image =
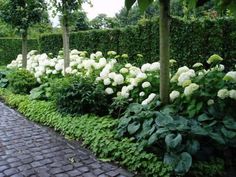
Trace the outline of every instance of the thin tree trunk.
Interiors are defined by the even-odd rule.
[[[27,32],[26,32],[22,34],[22,67],[25,68],[27,67]]]
[[[170,81],[169,74],[169,67],[170,49],[170,45],[169,41],[170,35],[170,0],[160,0],[160,23],[159,21],[160,29],[160,97],[163,104],[167,104],[169,101],[169,79]]]
[[[62,29],[63,27],[63,45],[64,61],[64,72],[68,66],[69,68],[70,63],[69,50],[69,30],[68,26],[63,24]]]

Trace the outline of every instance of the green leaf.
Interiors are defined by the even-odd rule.
[[[133,5],[136,1],[137,0],[125,0],[125,6],[127,9],[127,11],[129,11]]]
[[[187,143],[187,152],[188,152],[193,155],[194,154],[200,149],[200,143],[198,141],[194,140],[188,140]]]
[[[236,121],[233,120],[233,118],[231,118],[224,120],[223,123],[225,126],[227,128],[232,130],[236,130]]]
[[[232,139],[236,137],[236,132],[225,129],[227,128],[222,127],[221,130],[221,131],[226,138]]]
[[[225,141],[221,135],[221,134],[211,132],[210,134],[209,132],[209,135],[212,139],[216,141],[220,144],[225,144]]]
[[[175,168],[175,172],[178,174],[182,174],[180,175],[187,173],[189,170],[192,164],[192,158],[190,154],[186,152],[184,152],[179,156],[179,160]]]
[[[177,147],[181,144],[182,140],[182,135],[180,134],[174,135],[176,134],[170,134],[165,137],[165,142],[168,148],[169,148],[173,149]]]
[[[197,125],[195,125],[191,127],[191,132],[196,135],[203,135],[204,136],[208,135],[208,132],[203,128]]]
[[[141,127],[140,123],[134,122],[130,124],[129,123],[128,130],[129,134],[131,134],[131,135],[137,132],[140,127]]]
[[[158,139],[157,133],[153,133],[155,134],[152,134],[148,140],[148,145],[151,145],[155,143]]]
[[[199,119],[197,120],[201,122],[211,120],[214,118],[209,118],[207,114],[204,113],[202,114],[196,119]]]
[[[173,118],[171,116],[163,114],[163,113],[158,112],[156,113],[157,117],[155,120],[156,125],[161,126],[166,126],[168,124],[173,122]]]
[[[142,12],[144,12],[153,1],[154,0],[138,0],[138,4],[140,9],[141,9]]]

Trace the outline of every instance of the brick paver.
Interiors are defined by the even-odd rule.
[[[9,108],[0,102],[0,177],[128,177],[135,176],[125,170],[120,168],[115,165],[99,161],[87,150],[81,147],[79,143],[70,142],[54,132],[50,129],[38,125],[29,121],[15,111]]]

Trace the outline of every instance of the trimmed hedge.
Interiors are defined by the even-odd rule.
[[[236,47],[235,43],[236,39],[236,19],[224,18],[212,20],[208,19],[202,20],[185,21],[181,19],[173,18],[171,21],[171,58],[176,59],[179,63],[179,65],[186,65],[190,66],[197,62],[205,63],[206,59],[210,57],[213,54],[218,54],[225,59],[224,64],[232,67],[231,63],[236,61]],[[159,60],[159,31],[158,20],[153,21],[144,21],[143,23],[136,26],[130,26],[121,29],[95,30],[83,31],[70,34],[70,48],[72,49],[85,50],[89,52],[101,51],[105,53],[110,50],[116,51],[120,54],[126,53],[129,55],[131,63],[139,63],[153,62]],[[41,52],[52,53],[56,55],[62,48],[62,34],[49,34],[47,35],[42,35],[38,40],[34,39],[29,40],[29,49],[37,49]],[[21,52],[21,39],[10,39],[0,38],[0,65],[9,63],[13,59]],[[144,61],[137,61],[136,55],[140,53],[144,55]]]
[[[130,170],[134,172],[138,172],[141,176],[160,177],[169,177],[171,169],[162,163],[162,160],[157,158],[154,154],[145,152],[140,150],[137,143],[133,143],[127,138],[120,140],[115,138],[116,130],[115,132],[115,127],[117,127],[118,121],[108,117],[102,117],[90,116],[86,115],[79,117],[64,116],[56,111],[56,108],[53,103],[49,102],[41,101],[34,101],[30,100],[28,96],[16,95],[5,89],[0,89],[0,97],[4,99],[11,107],[16,108],[24,115],[33,121],[38,122],[51,127],[65,135],[77,140],[83,140],[84,145],[90,148],[95,154],[101,158],[110,159],[110,160],[119,162],[119,164],[125,166]]]
[[[18,56],[17,55],[21,53],[21,46],[22,44],[21,39],[17,38],[0,38],[0,65],[4,65],[8,64],[14,59]],[[38,40],[36,39],[29,39],[28,42],[28,50],[38,49]]]
[[[229,18],[225,18],[214,20],[203,20],[185,21],[181,19],[173,18],[171,22],[171,58],[177,60],[182,65],[191,65],[197,62],[203,62],[213,54],[219,54],[226,60],[226,64],[236,58],[236,46],[233,41],[236,41],[236,20]],[[70,36],[70,48],[73,49],[85,50],[89,52],[94,52],[99,50],[105,52],[112,50],[116,51],[120,54],[127,53],[130,57],[131,63],[136,63],[136,55],[140,53],[144,55],[144,61],[141,63],[151,62],[159,60],[159,31],[158,20],[154,21],[145,21],[144,23],[137,26],[132,26],[122,29],[100,30],[95,30],[73,33]],[[41,36],[39,40],[41,52],[52,52],[56,55],[62,47],[62,41],[61,34],[54,34]]]

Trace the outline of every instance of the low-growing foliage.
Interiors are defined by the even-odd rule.
[[[53,85],[53,94],[55,95],[55,99],[58,109],[63,112],[73,114],[82,114],[80,115],[91,113],[89,114],[94,114],[102,116],[108,114],[108,108],[111,100],[105,93],[104,88],[100,85],[94,83],[90,78],[74,77],[64,77],[66,78],[60,80],[54,87]]]
[[[64,116],[58,112],[56,108],[53,103],[49,102],[41,101],[34,101],[30,100],[28,96],[16,95],[7,90],[0,89],[0,94],[3,99],[11,106],[18,109],[20,112],[31,120],[35,121],[54,128],[55,130],[59,131],[64,134],[78,140],[83,140],[83,144],[90,148],[94,153],[102,159],[108,159],[119,162],[119,164],[123,165],[134,172],[138,172],[141,176],[154,177],[166,177],[170,176],[170,168],[162,163],[154,154],[143,151],[139,149],[137,143],[132,143],[130,139],[125,138],[121,140],[117,140],[115,137],[116,132],[115,129],[118,123],[118,121],[108,117],[102,117],[90,116],[86,115],[73,117],[69,116]]]
[[[13,69],[7,73],[7,78],[9,82],[8,88],[13,92],[15,93],[28,94],[30,91],[32,89],[38,85],[36,79],[32,73],[27,70],[23,69]]]

